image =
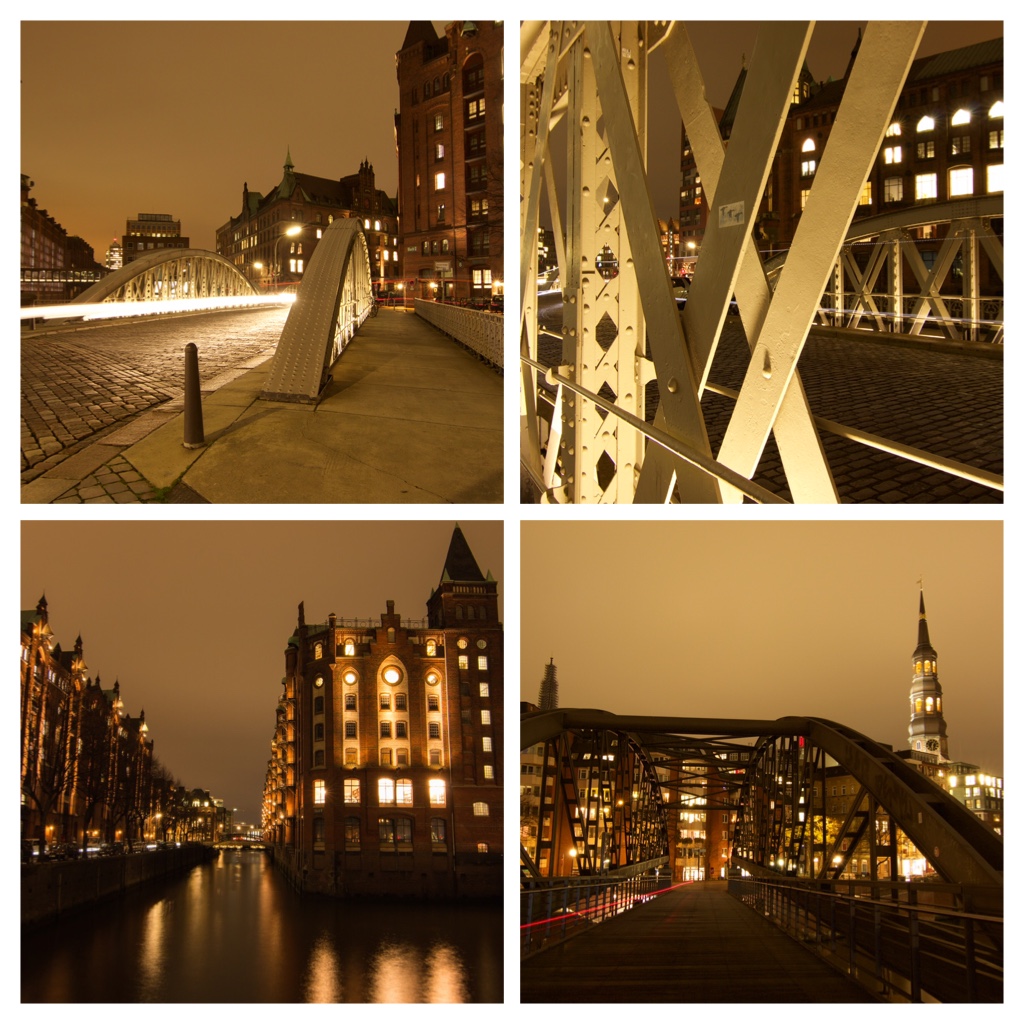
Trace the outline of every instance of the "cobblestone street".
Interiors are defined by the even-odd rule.
[[[169,403],[180,406],[183,384],[185,344],[193,341],[198,347],[202,391],[217,387],[272,355],[288,312],[288,306],[265,309],[212,313],[43,331],[22,334],[22,391],[21,424],[22,478],[23,484],[77,452],[85,443],[102,437],[147,411]],[[60,501],[140,501],[154,496],[131,474],[130,467],[122,472],[112,466],[109,471],[96,473],[96,479]]]
[[[871,341],[870,337],[835,336],[812,330],[800,360],[799,369],[813,414],[1000,475],[1003,467],[1003,359]],[[823,443],[843,503],[876,502],[955,503],[1001,503],[1003,493],[823,432]],[[739,390],[750,355],[739,320],[729,319],[708,378],[715,384]],[[702,405],[713,452],[718,451],[735,402],[706,390]],[[770,437],[753,480],[790,500],[774,440]],[[561,326],[561,304],[549,300],[541,305],[542,326],[558,331]],[[559,339],[542,337],[540,360],[551,366],[561,360]],[[648,423],[657,407],[657,381],[649,387]]]

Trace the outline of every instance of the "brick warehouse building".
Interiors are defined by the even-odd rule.
[[[498,615],[496,580],[481,573],[459,526],[455,527],[437,588],[428,599],[426,620],[401,619],[390,600],[378,623],[330,616],[326,624],[308,624],[300,604],[297,630],[287,643],[286,667],[264,797],[264,832],[279,865],[300,889],[336,895],[411,896],[420,898],[491,897],[501,894],[503,797],[503,631]]]
[[[403,274],[414,297],[468,300],[482,303],[503,292],[503,22],[454,22],[446,26],[445,38],[439,38],[430,22],[411,22],[396,61],[401,104],[394,120],[399,160],[399,200]]]

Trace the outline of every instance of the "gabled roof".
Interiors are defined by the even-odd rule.
[[[438,41],[437,33],[430,21],[410,21],[401,49],[402,51],[421,42],[429,45]]]
[[[944,52],[915,60],[907,77],[908,83],[937,77],[991,64],[1003,64],[1003,37]]]

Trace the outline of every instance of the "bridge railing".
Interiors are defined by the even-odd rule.
[[[921,887],[898,882],[875,882],[843,892],[832,891],[835,883],[792,882],[749,878],[729,879],[729,892],[797,940],[890,1001],[1001,1002],[1003,998],[1003,917],[957,910],[951,904],[961,902],[948,886]],[[894,898],[881,899],[883,891]]]
[[[426,300],[416,299],[414,305],[416,314],[472,351],[496,368],[503,369],[503,337],[504,319],[502,315]]]
[[[654,896],[665,889],[667,857],[635,867],[635,873],[535,880],[525,884],[520,896],[520,958],[526,958],[553,944],[564,941],[583,930],[626,911]]]

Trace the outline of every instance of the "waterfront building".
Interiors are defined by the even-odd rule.
[[[397,202],[376,186],[374,168],[367,158],[362,161],[357,172],[340,178],[327,178],[296,171],[288,148],[281,181],[265,194],[249,190],[247,182],[243,184],[240,214],[231,218],[216,232],[216,251],[235,265],[254,285],[266,289],[295,289],[302,279],[318,242],[334,219],[354,218],[362,221],[370,257],[372,279],[375,290],[393,290],[400,280]]]
[[[430,21],[411,22],[396,61],[401,105],[394,119],[399,163],[399,206],[402,218],[401,247],[407,288],[417,298],[463,300],[484,304],[503,292],[503,22],[456,21],[446,26],[444,38],[438,36]]]
[[[503,632],[498,612],[496,580],[482,574],[459,526],[455,528],[436,589],[428,599],[426,619],[403,619],[390,600],[379,622],[330,616],[321,624],[306,623],[303,604],[299,606],[297,628],[286,646],[284,687],[277,709],[264,800],[264,833],[279,865],[300,889],[336,895],[405,896],[428,898],[495,896],[501,892],[503,797]]]

